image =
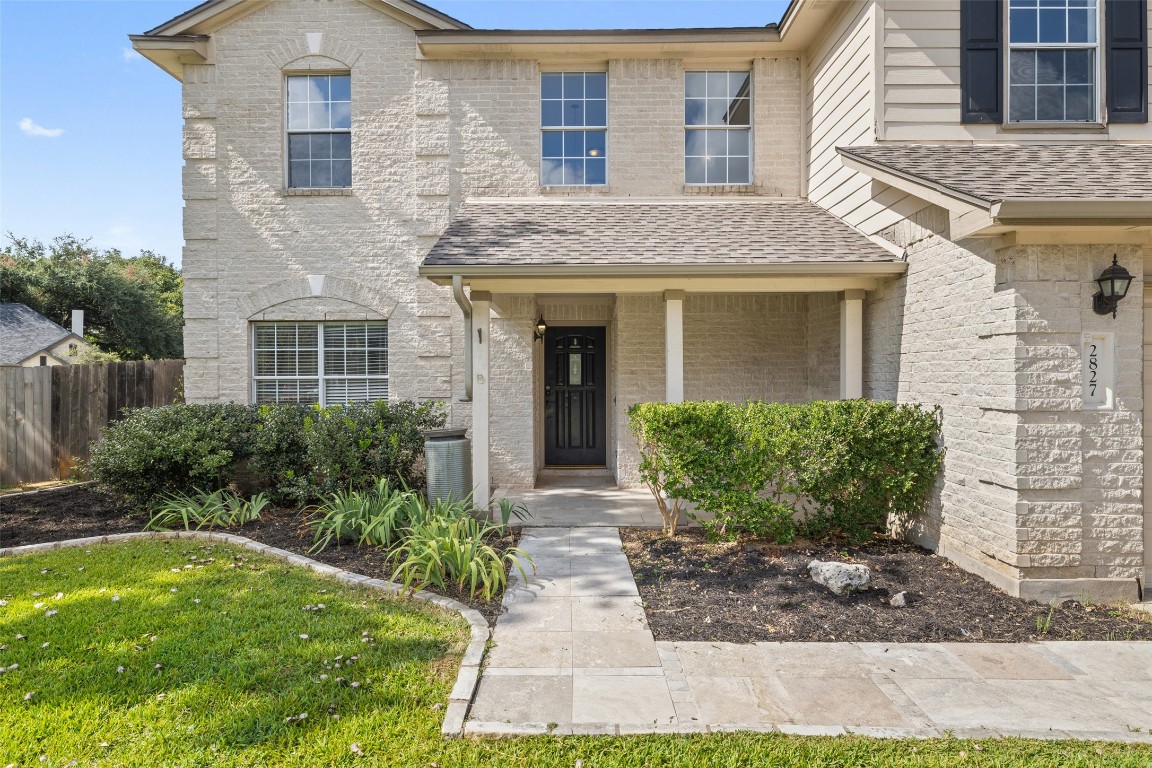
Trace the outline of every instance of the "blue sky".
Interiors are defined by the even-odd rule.
[[[101,248],[115,247],[133,255],[142,249],[154,250],[178,264],[182,245],[180,176],[181,162],[180,83],[131,51],[126,34],[142,32],[194,6],[198,0],[0,0],[0,233],[45,240],[66,232],[88,239]],[[782,0],[429,0],[429,4],[478,28],[611,28],[757,26],[778,20],[788,2]]]

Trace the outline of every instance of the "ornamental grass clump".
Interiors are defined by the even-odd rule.
[[[783,543],[800,534],[815,536],[839,535],[857,542],[885,529],[891,520],[907,520],[922,513],[942,467],[943,451],[937,444],[940,410],[881,401],[855,400],[799,404],[702,402],[638,404],[629,409],[629,423],[640,449],[639,473],[661,507],[665,535],[674,536],[681,513],[691,505],[691,514],[712,538],[728,539],[747,534]]]
[[[201,490],[188,494],[177,493],[163,497],[159,505],[153,509],[145,530],[164,531],[179,528],[186,530],[198,530],[206,528],[225,528],[241,526],[258,519],[269,504],[267,496],[261,493],[247,499],[226,488],[209,492]]]
[[[390,547],[400,540],[410,523],[414,512],[422,506],[419,495],[406,489],[392,487],[386,478],[380,478],[369,491],[346,490],[332,495],[319,509],[319,516],[309,523],[315,531],[312,552],[321,551],[331,544],[349,540],[360,546],[364,545]]]
[[[437,588],[441,590],[453,588],[473,598],[479,596],[487,601],[503,592],[507,585],[507,569],[514,566],[526,582],[528,578],[526,563],[531,567],[531,559],[517,546],[501,550],[491,544],[505,533],[501,525],[482,521],[472,516],[454,518],[434,517],[413,526],[402,544],[393,551],[392,559],[396,566],[392,579],[411,589]]]

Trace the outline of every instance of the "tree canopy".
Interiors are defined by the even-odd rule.
[[[22,303],[69,328],[71,309],[82,309],[85,313],[85,337],[104,351],[116,354],[123,359],[169,359],[182,357],[182,280],[179,270],[162,256],[146,250],[134,257],[126,257],[117,249],[100,250],[70,234],[57,237],[49,245],[8,234],[9,243],[0,250],[0,302]]]

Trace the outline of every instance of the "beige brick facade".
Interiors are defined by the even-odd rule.
[[[998,238],[950,240],[948,211],[841,165],[835,146],[876,143],[878,13],[873,2],[844,3],[805,51],[760,57],[613,55],[579,63],[579,57],[440,59],[421,53],[412,25],[358,0],[275,0],[212,31],[210,63],[183,65],[186,391],[191,402],[252,400],[250,322],[258,320],[389,320],[390,396],[443,402],[454,425],[471,426],[473,404],[462,400],[468,340],[451,290],[418,277],[419,264],[467,198],[586,196],[628,198],[728,195],[792,198],[806,196],[850,223],[907,251],[908,273],[869,292],[864,305],[864,396],[942,406],[946,465],[928,516],[911,534],[1010,590],[1033,596],[1130,596],[1145,564],[1143,490],[1142,282],[1135,282],[1118,322],[1091,312],[1092,281],[1115,252],[1134,275],[1141,275],[1148,250],[1135,245],[1024,245]],[[665,298],[656,280],[648,292],[609,291],[579,297],[553,292],[493,296],[490,373],[491,485],[531,486],[543,463],[543,352],[533,340],[534,320],[542,314],[552,326],[603,325],[608,336],[608,463],[622,486],[636,486],[636,451],[625,421],[630,404],[665,398]],[[839,396],[841,351],[840,294],[816,289],[810,292],[721,293],[689,290],[683,305],[684,394],[687,399],[763,399],[793,402]],[[685,187],[683,180],[685,70],[746,67],[753,72],[753,184],[739,187]],[[601,188],[542,188],[539,183],[541,71],[608,71],[608,186]],[[352,74],[353,187],[349,190],[285,190],[285,74],[346,71]],[[1081,335],[1115,332],[1115,407],[1083,409]]]

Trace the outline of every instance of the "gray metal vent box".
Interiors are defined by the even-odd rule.
[[[434,502],[439,499],[450,500],[461,500],[469,497],[472,492],[471,461],[471,442],[466,436],[467,429],[439,429],[425,431],[426,490],[429,501]]]

